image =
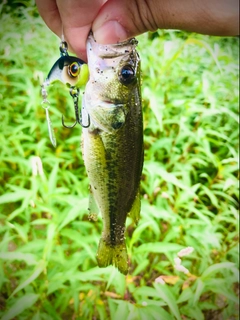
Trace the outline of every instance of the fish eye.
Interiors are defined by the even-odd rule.
[[[121,70],[120,69],[119,78],[120,82],[125,85],[131,84],[135,79],[135,72],[132,66],[128,65],[124,65],[126,66],[123,66]]]
[[[80,67],[78,63],[77,62],[73,62],[72,64],[68,66],[68,73],[72,78],[76,78],[79,75],[80,71]]]

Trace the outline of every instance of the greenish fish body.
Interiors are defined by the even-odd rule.
[[[83,156],[90,183],[92,195],[103,218],[103,230],[98,249],[97,258],[99,267],[105,267],[111,264],[116,266],[124,275],[128,273],[128,260],[124,234],[127,215],[131,214],[136,222],[139,217],[140,206],[139,187],[143,162],[143,129],[140,84],[140,60],[136,48],[137,41],[133,39],[115,45],[101,45],[96,42],[91,34],[87,42],[88,63],[90,77],[85,89],[83,101],[83,118],[85,113],[89,113],[91,126],[83,129]]]

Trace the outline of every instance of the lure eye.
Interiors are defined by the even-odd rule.
[[[69,64],[68,71],[69,75],[73,78],[75,78],[79,75],[80,71],[80,67],[78,63],[77,62],[73,62],[70,66]]]
[[[128,65],[125,66],[124,65],[120,71],[119,76],[119,80],[120,80],[122,84],[127,85],[132,83],[135,79],[135,72],[132,66]]]

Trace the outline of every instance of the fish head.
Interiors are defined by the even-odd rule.
[[[108,45],[104,45],[97,43],[91,34],[87,41],[87,46],[88,64],[90,77],[85,89],[84,104],[86,110],[90,117],[93,128],[103,130],[109,132],[114,132],[124,126],[130,109],[135,103],[136,96],[139,92],[140,88],[140,59],[136,50],[137,40],[134,38],[120,43]]]

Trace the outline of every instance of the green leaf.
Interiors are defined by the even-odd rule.
[[[149,305],[145,307],[147,314],[148,314],[152,315],[153,319],[156,320],[174,320],[174,317],[171,315],[165,310],[162,307],[153,305]],[[146,320],[148,319],[147,317]]]
[[[180,295],[177,301],[178,305],[179,304],[186,301],[190,300],[191,297],[192,299],[193,294],[192,289],[188,287],[189,288],[184,289]]]
[[[28,240],[28,230],[29,225],[24,224],[26,225],[23,226],[15,222],[16,223],[11,223],[11,227],[16,230],[16,231],[21,239],[26,243]]]
[[[136,254],[144,252],[147,253],[151,252],[158,253],[162,253],[177,252],[184,248],[183,246],[176,244],[161,242],[158,242],[154,243],[149,243],[143,244],[135,250],[135,252]]]
[[[188,305],[183,307],[179,310],[181,310],[181,314],[183,314],[185,316],[189,317],[190,319],[199,320],[204,320],[205,318],[203,313],[200,308],[196,305],[197,306],[191,306],[191,307]]]
[[[16,209],[15,210],[11,212],[10,216],[9,214],[7,220],[9,221],[13,220],[16,216],[20,215],[22,212],[26,212],[26,210],[29,206],[29,205],[32,195],[30,192],[27,197],[22,200],[21,206]]]
[[[111,285],[114,285],[115,287],[116,292],[122,296],[123,298],[126,288],[126,280],[124,275],[119,272],[116,268],[113,268],[108,280],[106,288],[107,291]]]
[[[22,200],[31,196],[31,191],[23,189],[22,189],[15,192],[7,193],[3,195],[0,196],[0,204],[16,202]]]
[[[209,267],[202,273],[201,278],[204,282],[204,279],[212,275],[212,273],[217,272],[222,272],[224,268],[225,269],[231,269],[236,268],[235,265],[235,263],[229,262],[223,262],[221,263],[215,264]]]
[[[24,253],[13,251],[15,252],[0,252],[0,259],[12,261],[13,260],[19,260],[23,261],[29,265],[35,265],[37,263],[36,256],[32,254],[28,253]]]
[[[133,273],[133,276],[135,276],[142,272],[144,272],[144,271],[147,267],[149,265],[149,261],[148,259],[144,259],[139,263],[138,263],[136,268]]]
[[[113,319],[114,319],[114,315],[115,315],[117,309],[117,305],[115,300],[110,298],[108,298],[108,303],[110,314],[110,318]]]
[[[52,223],[48,225],[47,232],[47,239],[48,245],[52,244],[54,236],[55,236],[56,225],[53,223]]]
[[[85,282],[90,281],[102,281],[103,277],[103,275],[107,276],[107,278],[108,278],[114,267],[111,266],[107,268],[102,268],[96,267],[88,270],[84,272],[78,272],[75,274],[73,274],[71,280],[74,281],[81,281]],[[66,274],[68,273],[66,272],[65,272]]]
[[[206,186],[203,185],[201,186],[202,190],[200,193],[200,194],[205,193],[210,199],[213,205],[217,208],[219,207],[219,202],[213,191],[206,187]]]
[[[222,72],[222,70],[218,60],[214,52],[211,47],[206,41],[197,39],[195,38],[191,38],[186,41],[186,44],[193,43],[193,44],[197,44],[203,47],[209,52],[216,64],[221,74]]]
[[[170,310],[177,320],[181,320],[180,312],[179,311],[176,300],[171,291],[166,284],[162,285],[163,284],[158,284],[154,283],[154,286],[157,292],[158,296],[166,302]]]
[[[225,279],[225,285],[208,285],[207,288],[211,291],[219,294],[225,296],[228,300],[232,301],[237,304],[239,304],[239,297],[233,292],[228,289],[228,282],[227,284]]]
[[[61,289],[66,288],[66,286],[62,283],[66,280],[64,279],[62,279],[62,282],[60,278],[58,281],[53,281],[52,278],[48,285],[47,295],[49,295],[54,292]]]
[[[151,313],[149,313],[145,306],[143,307],[138,307],[138,314],[139,314],[138,318],[135,319],[144,320],[154,320],[154,318]]]
[[[156,289],[155,289],[151,287],[146,286],[142,286],[140,287],[135,289],[134,294],[135,295],[137,295],[143,297],[155,297],[156,295]]]
[[[159,129],[162,133],[163,129],[163,123],[162,118],[163,114],[160,106],[163,105],[163,99],[164,99],[163,95],[161,96],[160,96],[155,93],[155,89],[154,91],[150,91],[149,88],[146,88],[146,94],[148,94],[150,98],[151,108],[152,111],[155,116],[159,126]]]
[[[196,290],[193,297],[193,304],[196,304],[199,300],[205,286],[204,282],[199,278],[196,281]]]
[[[34,281],[43,271],[45,267],[45,263],[42,259],[39,264],[37,268],[34,271],[30,277],[29,277],[15,289],[11,295],[12,296],[14,295],[21,290]]]
[[[139,240],[141,234],[145,229],[146,231],[146,228],[152,224],[152,221],[147,221],[143,223],[138,225],[137,227],[134,231],[130,241],[130,247],[132,247],[135,242]]]
[[[49,260],[51,256],[52,250],[54,239],[56,228],[56,226],[53,222],[49,224],[47,228],[47,239],[44,251],[44,259]]]
[[[59,163],[57,162],[56,162],[54,167],[50,175],[48,180],[49,194],[51,194],[55,192],[58,176],[59,167]]]
[[[32,220],[31,225],[45,225],[51,223],[51,220],[47,219],[37,219],[33,221]]]
[[[98,304],[97,303],[96,308],[99,314],[100,318],[99,320],[105,320],[107,319],[107,315],[105,306],[104,305],[100,305]]]
[[[57,307],[50,302],[52,301],[49,301],[46,299],[45,298],[42,302],[42,309],[47,312],[47,317],[45,317],[43,318],[41,314],[41,318],[48,320],[62,320],[62,318],[59,314],[59,309],[57,312],[56,308]],[[64,298],[65,300],[66,298],[69,302],[69,297],[63,296],[65,295],[61,295],[57,298],[61,301],[56,300],[57,303],[61,305],[59,306],[62,307],[64,301],[65,304]]]
[[[129,303],[124,301],[119,301],[116,311],[114,315],[114,319],[119,320],[127,319],[129,313],[129,309],[128,307]]]
[[[71,209],[66,216],[62,222],[59,227],[59,231],[60,230],[64,227],[69,223],[74,220],[79,216],[82,211],[86,211],[87,213],[87,209],[88,203],[87,205],[87,200],[85,197],[84,199],[80,199],[78,203],[74,206]]]
[[[136,306],[129,303],[128,304],[129,312],[127,317],[126,320],[138,320],[139,318],[139,312],[137,307]]]
[[[12,320],[12,319],[20,314],[27,309],[31,308],[38,299],[39,295],[37,294],[33,294],[29,293],[16,300],[16,301],[8,311],[3,314],[2,320]]]
[[[189,210],[190,210],[194,213],[195,213],[197,217],[198,217],[200,221],[204,221],[206,224],[211,225],[211,222],[209,218],[204,215],[201,211],[202,210],[199,210],[193,206],[190,206]]]
[[[181,189],[185,190],[189,190],[187,191],[194,196],[195,195],[193,191],[185,185],[178,179],[176,177],[173,173],[169,173],[166,169],[159,164],[159,163],[151,161],[146,161],[145,163],[145,167],[149,167],[151,170],[155,175],[159,175],[161,178],[162,179],[168,183],[170,183]]]
[[[41,316],[39,310],[33,317],[31,320],[41,320]]]

